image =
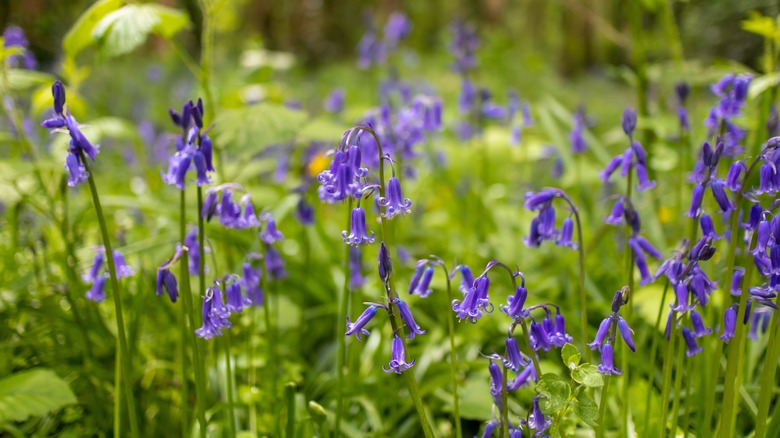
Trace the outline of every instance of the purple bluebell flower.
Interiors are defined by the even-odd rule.
[[[479,41],[474,27],[460,20],[455,20],[452,24],[452,40],[450,45],[450,49],[454,56],[455,60],[453,65],[453,69],[460,74],[464,74],[469,70],[475,68],[477,64],[475,53],[479,45]]]
[[[311,226],[314,222],[314,213],[313,206],[305,201],[302,197],[296,205],[295,216],[303,226]]]
[[[608,182],[611,176],[617,169],[622,167],[623,163],[623,156],[622,154],[613,158],[608,164],[602,172],[600,172],[600,176],[603,182]]]
[[[134,275],[135,273],[134,269],[127,264],[125,260],[123,255],[117,250],[113,250],[113,256],[115,265],[116,273],[118,279],[129,277]]]
[[[214,190],[212,191],[208,191],[201,210],[201,216],[208,222],[210,221],[214,214],[216,214],[219,208],[218,197],[218,191]]]
[[[103,302],[106,297],[105,290],[106,278],[104,275],[100,275],[94,279],[92,286],[86,294],[86,299],[96,302]]]
[[[266,271],[272,279],[282,279],[287,277],[287,272],[285,268],[285,263],[277,249],[274,246],[266,244],[265,263]]]
[[[260,237],[263,242],[270,244],[275,242],[284,240],[284,235],[278,231],[275,220],[269,215],[266,216],[267,220],[265,229],[260,233]]]
[[[526,426],[535,431],[533,437],[535,438],[544,436],[544,432],[548,430],[552,424],[552,420],[547,418],[540,409],[539,404],[539,395],[537,395],[532,399],[533,408],[527,420],[521,420]]]
[[[605,223],[612,225],[619,225],[623,224],[624,208],[624,201],[622,197],[615,202],[613,207],[609,216],[604,219]]]
[[[196,170],[196,176],[197,174],[196,182],[198,186],[206,185],[211,183],[209,177],[208,179],[206,162],[203,154],[200,150],[196,150],[193,156],[193,163]]]
[[[226,309],[230,312],[242,312],[243,309],[249,307],[253,304],[250,299],[242,294],[241,284],[238,278],[234,278],[232,282],[225,287],[225,292],[227,304]]]
[[[340,88],[336,88],[330,92],[326,98],[324,103],[324,107],[327,112],[338,114],[338,113],[342,112],[344,105],[345,94],[344,90]]]
[[[240,226],[242,228],[259,228],[261,225],[256,215],[250,195],[248,193],[241,197],[241,203],[243,206],[243,213],[241,217]],[[284,236],[276,230],[274,237],[278,240],[283,240]],[[281,238],[277,237],[281,235]],[[274,228],[275,230],[275,223]]]
[[[402,320],[409,330],[409,334],[406,338],[414,339],[415,335],[421,335],[425,333],[425,330],[422,330],[417,324],[414,319],[410,309],[407,303],[397,298],[395,302],[399,310],[400,316]]]
[[[432,293],[432,289],[430,288],[430,284],[435,270],[433,266],[426,267],[413,292],[410,292],[418,295],[422,298],[426,298]]]
[[[218,210],[221,224],[225,227],[239,229],[243,228],[243,223],[241,215],[241,207],[232,200],[232,189],[225,189],[222,194],[221,201]]]
[[[638,191],[643,191],[651,189],[656,186],[656,182],[653,180],[649,180],[645,164],[639,163],[635,167],[637,179],[639,183],[637,187]]]
[[[93,283],[101,276],[100,273],[104,263],[104,249],[98,249],[95,254],[95,258],[91,267],[87,274],[82,275],[82,279],[87,283]]]
[[[377,65],[385,62],[387,54],[386,46],[379,38],[373,29],[369,29],[362,37],[357,47],[359,55],[358,66],[361,69],[366,69],[375,64]]]
[[[374,233],[373,232],[369,235],[366,229],[366,223],[365,212],[361,206],[353,209],[351,217],[351,228],[349,234],[346,230],[342,232],[342,238],[346,244],[356,246],[364,244],[369,244],[375,241]]]
[[[460,320],[467,319],[472,323],[476,323],[479,318],[483,315],[483,311],[492,312],[492,304],[489,303],[488,293],[489,285],[489,279],[485,276],[480,276],[474,282],[474,286],[466,292],[462,301],[457,299],[452,301],[452,308],[457,314],[457,316]]]
[[[548,334],[545,330],[543,326],[535,321],[532,321],[530,327],[530,340],[531,346],[534,351],[542,350],[549,351],[551,347],[550,339]]]
[[[574,115],[573,125],[572,130],[569,135],[569,141],[570,139],[572,153],[579,154],[586,151],[587,147],[583,134],[586,125],[585,118],[585,110],[583,106],[580,106]]]
[[[561,230],[560,236],[556,242],[556,245],[561,246],[565,246],[575,250],[577,249],[577,244],[572,241],[573,233],[574,223],[571,217],[567,217],[563,222]]]
[[[730,190],[734,192],[740,190],[742,183],[740,179],[741,173],[742,172],[747,170],[744,162],[740,160],[741,161],[735,161],[730,167],[727,175],[726,182],[726,187]]]
[[[601,355],[602,363],[597,367],[598,371],[607,376],[612,375],[621,375],[622,371],[617,368],[614,364],[613,357],[613,345],[610,343],[605,343],[601,349]]]
[[[673,311],[681,313],[695,309],[695,304],[689,304],[689,291],[687,287],[684,282],[680,281],[675,285],[675,289],[677,300],[677,305],[670,305]]]
[[[389,50],[393,50],[398,47],[401,41],[407,38],[411,31],[412,25],[406,15],[398,11],[394,11],[388,18],[384,30],[384,36],[385,42]]]
[[[243,266],[243,276],[240,281],[242,286],[246,291],[247,298],[248,298],[253,306],[259,306],[263,305],[264,301],[263,291],[260,285],[262,273],[262,270],[253,268],[251,263],[247,262]]]
[[[715,200],[719,206],[722,212],[728,212],[735,209],[736,207],[731,201],[726,193],[724,189],[725,185],[724,181],[715,179],[711,183],[710,188],[711,186],[712,193]]]
[[[197,229],[192,229],[185,237],[184,242],[184,246],[186,246],[188,250],[188,268],[191,275],[199,275],[200,257],[201,257],[200,248],[197,235]]]
[[[222,293],[217,284],[208,288],[203,301],[202,312],[203,325],[195,331],[197,336],[207,340],[217,336],[222,336],[223,329],[232,327],[231,322],[227,319],[230,315],[222,300]]]
[[[623,113],[622,123],[622,127],[625,134],[631,138],[636,127],[637,121],[637,116],[636,111],[631,108],[626,108]]]
[[[162,267],[157,271],[156,284],[156,295],[161,295],[166,291],[172,303],[176,303],[178,296],[178,286],[176,277],[173,275],[167,267]],[[162,266],[165,266],[169,263],[167,262]]]
[[[691,322],[693,326],[693,335],[696,339],[712,333],[712,328],[706,327],[700,314],[694,310],[690,314]]]
[[[530,386],[531,382],[538,381],[538,376],[537,376],[535,367],[531,361],[529,360],[524,366],[523,370],[519,372],[513,381],[506,386],[509,391],[515,391],[522,387]]]
[[[67,181],[68,186],[73,187],[88,180],[89,174],[86,170],[86,168],[81,162],[79,156],[74,153],[70,152],[66,155],[65,168],[69,173],[69,177]]]
[[[503,376],[502,371],[500,367],[496,362],[490,361],[489,366],[489,371],[491,378],[491,384],[490,391],[494,398],[494,400],[500,400],[500,394],[504,391],[503,384]],[[499,406],[502,404],[500,402],[496,404]]]
[[[744,277],[745,269],[741,267],[737,266],[734,268],[734,272],[732,277],[730,293],[734,296],[741,296],[743,277]]]
[[[392,343],[391,354],[392,358],[388,364],[389,368],[381,367],[387,373],[393,372],[400,374],[413,366],[415,362],[415,358],[410,362],[406,361],[405,347],[402,339],[397,335],[395,335]]]
[[[466,294],[474,287],[475,279],[470,268],[466,265],[460,265],[456,268],[461,274],[462,279],[459,288],[462,293]]]
[[[516,372],[518,371],[520,367],[528,365],[528,361],[524,359],[522,353],[521,354],[516,338],[509,336],[506,341],[506,356],[503,360],[504,367],[511,369]]]
[[[378,307],[376,305],[368,306],[353,324],[347,316],[347,329],[346,336],[355,335],[358,340],[362,341],[361,335],[367,336],[371,333],[363,327],[376,315]]]
[[[482,438],[488,438],[492,437],[496,428],[499,424],[501,424],[496,421],[490,421],[485,424],[485,428],[481,437]]]
[[[410,213],[412,202],[407,198],[403,198],[400,182],[394,175],[388,181],[386,197],[377,197],[377,203],[378,205],[385,208],[385,212],[382,215],[387,218],[392,218],[399,214],[402,215]]]
[[[515,294],[507,298],[508,305],[500,307],[501,311],[514,319],[530,317],[530,313],[528,310],[523,308],[527,297],[527,290],[522,286],[518,286],[516,289]]]
[[[714,228],[714,224],[711,217],[706,214],[702,214],[699,219],[702,232],[703,235],[711,238],[713,241],[721,239],[723,237],[715,232]]]
[[[548,331],[548,333],[551,344],[561,349],[565,344],[573,341],[573,338],[566,332],[564,316],[561,314],[560,309],[556,305],[556,311],[554,327],[552,331]]]
[[[754,312],[750,327],[751,329],[748,337],[754,340],[758,339],[758,335],[759,329],[762,333],[766,333],[772,316],[772,313],[764,311],[762,312],[758,311]]]
[[[618,316],[618,329],[627,346],[631,349],[632,352],[636,352],[636,348],[632,336],[633,331],[628,325],[624,318]]]
[[[14,26],[7,26],[3,33],[3,48],[18,47],[25,49],[22,54],[16,54],[9,56],[6,61],[9,67],[16,68],[19,66],[21,60],[21,67],[28,70],[35,70],[37,67],[37,61],[32,51],[29,50],[29,43],[25,36],[24,32],[20,27]]]
[[[587,344],[592,350],[601,350],[603,344],[612,325],[614,319],[614,315],[610,315],[602,320],[597,331],[595,338],[591,343]]]
[[[682,334],[687,346],[686,356],[691,357],[697,355],[703,351],[703,348],[699,346],[696,341],[696,338],[693,333],[686,327],[682,327]]]
[[[703,199],[704,191],[704,186],[696,185],[693,190],[691,205],[689,210],[686,214],[688,217],[695,218],[698,216],[701,211],[701,204]]]

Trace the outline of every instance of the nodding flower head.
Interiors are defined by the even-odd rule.
[[[572,241],[573,233],[574,223],[571,217],[567,217],[563,222],[559,238],[556,241],[556,245],[560,246],[564,246],[576,250],[578,245]]]
[[[537,323],[536,321],[532,321],[530,327],[530,343],[533,350],[536,351],[540,350],[549,351],[551,347],[550,339],[548,334],[544,328],[542,324]]]
[[[544,190],[537,193],[526,193],[525,208],[532,211],[541,210],[550,207],[550,206],[554,198],[562,196],[562,191],[558,189],[547,189],[549,190]]]
[[[524,305],[527,298],[527,290],[522,286],[518,286],[514,295],[508,297],[507,301],[508,305],[500,307],[500,311],[515,319],[522,318],[526,318],[530,316],[530,312],[526,309],[524,309]]]
[[[605,340],[614,320],[614,315],[610,315],[601,322],[596,335],[595,339],[591,343],[587,344],[592,350],[602,350],[602,345]]]
[[[266,244],[265,262],[266,272],[269,273],[271,279],[282,279],[287,277],[287,272],[285,268],[285,263],[277,249],[273,245]]]
[[[251,307],[252,303],[248,297],[243,296],[240,282],[238,278],[234,278],[232,282],[226,286],[226,299],[227,303],[226,307],[229,312],[240,312],[245,308]]]
[[[86,294],[86,299],[96,302],[101,302],[105,300],[106,296],[105,292],[106,276],[104,275],[100,275],[94,279],[92,286]],[[171,300],[175,302],[175,298]]]
[[[423,298],[428,297],[432,292],[430,285],[434,272],[435,268],[432,266],[427,266],[423,272],[421,277],[416,285],[415,289],[410,293],[416,294]]]
[[[185,236],[184,245],[187,249],[188,257],[188,267],[191,275],[199,275],[200,258],[201,256],[199,243],[198,242],[197,229],[193,229]]]
[[[544,436],[544,432],[548,430],[552,424],[552,419],[548,419],[541,410],[539,406],[539,394],[532,399],[533,407],[530,413],[527,420],[521,420],[521,422],[531,429],[536,431],[535,432],[532,437],[540,437]]]
[[[529,361],[523,355],[520,351],[517,341],[514,337],[511,336],[506,339],[506,356],[503,360],[504,366],[516,372],[522,367],[527,366]]]
[[[410,363],[406,361],[405,347],[402,339],[397,335],[395,335],[392,343],[391,354],[392,357],[388,365],[388,369],[383,366],[382,370],[388,373],[393,372],[398,374],[402,373],[413,366],[415,362],[414,358]]]
[[[617,368],[614,364],[613,355],[613,346],[611,343],[607,343],[602,346],[601,350],[601,354],[602,362],[598,367],[598,371],[607,376],[612,375],[621,375],[622,371]]]
[[[263,291],[260,285],[262,270],[254,268],[251,263],[247,262],[243,264],[243,276],[240,280],[241,285],[246,291],[247,296],[253,306],[261,306],[264,302]]]
[[[682,335],[686,343],[687,347],[686,356],[691,357],[697,355],[703,351],[703,348],[699,346],[696,341],[696,336],[686,327],[682,327]]]
[[[346,230],[342,232],[342,238],[346,244],[355,246],[373,243],[375,239],[373,231],[369,236],[367,230],[365,212],[361,206],[353,209],[351,216],[351,228],[349,234]]]
[[[265,229],[260,233],[260,237],[262,241],[268,244],[283,240],[284,240],[284,235],[278,231],[275,220],[268,214],[266,216],[267,220]]]
[[[490,391],[493,396],[499,395],[503,390],[503,376],[502,371],[499,365],[491,360],[489,364],[489,371],[491,378],[491,384]]]
[[[224,328],[229,328],[233,325],[227,318],[231,315],[222,301],[222,293],[217,284],[215,282],[214,286],[208,288],[203,301],[202,314],[203,326],[196,330],[196,335],[204,339],[210,339],[216,336],[221,336]]]
[[[474,285],[475,280],[471,270],[467,265],[460,265],[455,269],[458,269],[461,274],[462,278],[459,288],[462,293],[466,294]]]
[[[474,282],[474,286],[469,289],[465,294],[463,300],[453,300],[452,304],[452,308],[457,314],[457,316],[460,320],[467,319],[472,323],[476,323],[479,318],[483,315],[483,312],[491,312],[493,307],[489,300],[488,294],[489,284],[489,279],[485,276],[480,276]]]
[[[552,331],[548,331],[548,333],[551,344],[561,349],[565,344],[573,341],[573,337],[566,333],[564,316],[561,314],[560,309],[556,305],[556,314],[554,320],[554,327]]]
[[[718,337],[726,343],[729,343],[730,340],[733,339],[736,326],[737,310],[735,306],[731,306],[726,309],[724,316],[724,332]]]
[[[425,330],[422,330],[417,324],[414,319],[410,309],[407,303],[399,299],[395,299],[394,302],[398,308],[402,320],[409,330],[409,334],[406,338],[414,339],[415,335],[420,335],[425,334]]]
[[[699,338],[712,333],[712,328],[706,327],[700,314],[694,310],[690,314],[691,322],[694,328],[693,333],[694,337]]]
[[[392,274],[392,261],[387,248],[384,242],[381,242],[379,251],[378,260],[378,273],[380,278],[386,284]]]
[[[355,335],[357,339],[362,341],[361,335],[363,336],[367,336],[371,333],[363,327],[377,314],[378,305],[369,305],[353,324],[347,316],[347,329],[346,336]]]
[[[410,214],[412,202],[407,198],[403,198],[401,190],[400,182],[397,177],[393,176],[388,181],[387,192],[387,196],[377,198],[377,203],[380,207],[384,207],[385,211],[382,215],[387,218],[392,218],[398,215]]]

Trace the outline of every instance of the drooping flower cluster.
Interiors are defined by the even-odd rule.
[[[35,70],[37,67],[37,61],[33,52],[29,50],[29,43],[25,36],[24,32],[20,27],[14,26],[7,26],[3,33],[3,48],[19,47],[24,49],[23,53],[15,54],[6,58],[6,62],[9,67],[14,68],[21,67],[28,70]]]
[[[737,208],[729,198],[725,190],[727,188],[732,191],[738,191],[741,187],[740,176],[745,168],[743,161],[736,161],[730,167],[726,180],[718,179],[716,175],[719,161],[724,152],[724,144],[719,137],[714,150],[708,142],[703,143],[700,156],[690,177],[691,182],[696,183],[693,191],[691,205],[686,215],[692,218],[697,218],[702,211],[702,202],[707,186],[711,191],[714,199],[722,213],[727,213]]]
[[[473,280],[473,284],[466,289],[460,288],[464,295],[462,300],[456,299],[452,301],[451,306],[456,313],[459,320],[467,320],[474,324],[482,317],[484,313],[491,313],[495,307],[490,302],[488,293],[490,285],[490,281],[486,273]],[[465,282],[468,274],[461,270]]]
[[[358,63],[359,68],[366,69],[374,65],[381,65],[385,63],[388,56],[395,52],[398,48],[401,42],[406,39],[411,32],[412,26],[406,15],[399,11],[391,13],[388,18],[384,30],[384,38],[381,39],[370,15],[365,13],[363,21],[366,27],[366,31],[360,41],[357,47],[359,56]]]
[[[529,235],[524,238],[525,244],[530,247],[539,247],[541,243],[548,240],[555,241],[556,245],[568,247],[575,250],[578,246],[573,241],[574,222],[570,214],[563,222],[561,229],[557,229],[555,221],[556,217],[556,212],[552,205],[555,198],[563,198],[572,206],[563,190],[552,188],[548,188],[534,194],[530,192],[526,193],[525,208],[534,211],[538,211],[538,215],[532,220]]]
[[[601,173],[601,177],[604,182],[608,182],[612,174],[619,169],[621,177],[627,177],[633,168],[636,174],[638,184],[637,189],[641,192],[652,188],[656,185],[655,181],[649,180],[647,172],[647,156],[646,152],[641,144],[633,139],[633,134],[635,130],[637,122],[636,112],[632,108],[627,108],[624,112],[622,122],[622,126],[624,131],[629,138],[630,146],[621,154],[613,158],[607,166]]]
[[[221,224],[228,228],[236,229],[259,228],[260,224],[250,197],[248,193],[243,195],[237,204],[233,199],[233,190],[243,190],[242,187],[236,184],[224,184],[219,186],[213,187],[207,190],[205,199],[200,214],[209,223],[214,216],[219,218]],[[270,230],[264,231],[264,235],[272,236],[276,236],[276,231],[275,224],[269,224]]]
[[[70,136],[70,141],[65,163],[65,168],[69,173],[69,177],[67,182],[70,187],[74,187],[78,184],[87,181],[89,174],[86,169],[86,164],[82,161],[88,156],[94,163],[96,156],[99,152],[100,145],[93,145],[83,134],[78,123],[74,117],[70,115],[66,103],[66,95],[64,87],[60,81],[56,81],[52,86],[52,94],[54,98],[54,117],[44,120],[41,126],[54,130],[65,128]]]
[[[95,247],[95,257],[92,265],[89,271],[82,276],[83,281],[93,286],[90,289],[86,294],[86,298],[92,301],[101,302],[106,299],[105,288],[106,282],[108,277],[107,266],[105,262],[105,247]],[[117,279],[129,277],[136,273],[126,262],[122,254],[117,250],[113,250],[113,257],[116,271]]]
[[[202,100],[198,99],[197,104],[190,100],[183,105],[181,113],[169,108],[169,113],[173,123],[181,128],[181,134],[176,140],[176,153],[169,158],[167,173],[163,174],[163,179],[167,184],[174,185],[182,191],[185,187],[187,174],[190,169],[194,169],[196,173],[196,184],[200,186],[212,183],[207,172],[214,172],[212,155],[213,151],[212,139],[207,135],[209,128],[204,130],[203,120],[204,112]]]
[[[584,137],[584,132],[589,126],[584,105],[580,105],[574,115],[573,120],[572,129],[569,135],[569,139],[572,153],[577,154],[584,153],[587,149],[587,144]]]
[[[245,276],[242,278],[234,274],[225,276],[221,280],[217,279],[206,291],[202,305],[202,315],[203,325],[195,331],[196,335],[204,339],[210,339],[223,334],[224,330],[231,328],[232,324],[228,319],[232,313],[239,313],[253,305],[260,305],[262,301],[262,291],[258,292],[259,276],[257,272],[251,269],[251,265],[247,273],[247,266],[244,267]],[[255,289],[249,289],[245,286],[255,284]],[[251,296],[260,301],[256,303],[252,300]],[[246,295],[242,289],[247,289]]]
[[[462,75],[477,66],[476,51],[479,46],[479,40],[476,33],[476,29],[471,25],[461,20],[457,19],[451,24],[452,36],[452,40],[450,44],[450,49],[455,59],[452,68],[458,73]]]
[[[753,76],[747,74],[741,75],[727,74],[719,81],[711,86],[711,90],[719,99],[718,105],[713,106],[703,124],[709,129],[709,136],[722,135],[725,145],[724,154],[729,157],[735,157],[741,154],[744,150],[740,144],[746,135],[746,131],[736,125],[733,119],[739,116],[746,99],[749,86]]]
[[[415,270],[409,286],[408,294],[414,294],[418,295],[422,298],[426,298],[432,293],[432,289],[430,287],[431,280],[432,280],[437,262],[425,259],[421,259],[416,263]]]
[[[675,85],[675,93],[677,101],[677,111],[680,128],[685,131],[689,131],[690,127],[689,119],[687,110],[685,106],[685,102],[690,92],[690,86],[685,82],[680,82]]]
[[[628,302],[628,296],[629,292],[627,287],[616,292],[613,298],[612,305],[612,313],[603,320],[600,324],[594,341],[588,344],[592,350],[600,350],[602,362],[598,367],[598,371],[606,375],[619,375],[623,373],[614,364],[614,343],[616,339],[616,332],[619,331],[621,336],[628,347],[635,353],[636,349],[633,339],[633,332],[626,321],[619,315],[619,311],[622,306]]]

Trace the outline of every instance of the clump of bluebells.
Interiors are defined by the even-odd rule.
[[[198,99],[197,104],[190,100],[184,103],[180,114],[170,108],[169,113],[174,124],[180,127],[182,133],[176,140],[176,153],[169,158],[167,173],[163,174],[163,179],[167,184],[174,185],[184,191],[187,173],[190,169],[194,169],[196,174],[196,182],[199,187],[212,183],[207,173],[214,172],[213,161],[213,148],[212,141],[207,134],[210,128],[204,129],[203,121],[204,111],[202,100]]]
[[[605,375],[619,375],[623,372],[617,368],[614,363],[614,346],[616,338],[616,334],[618,330],[626,345],[635,353],[636,349],[633,339],[633,332],[624,318],[619,315],[620,308],[628,302],[630,290],[626,287],[616,292],[612,301],[612,313],[603,320],[600,324],[595,339],[587,345],[593,350],[598,350],[601,354],[602,363],[598,367],[598,371]]]
[[[530,192],[526,193],[525,208],[532,211],[538,211],[537,216],[532,220],[529,235],[524,240],[526,245],[530,247],[538,247],[545,241],[553,241],[559,246],[564,246],[577,250],[577,244],[573,242],[574,222],[572,216],[574,213],[574,208],[572,202],[562,190],[553,188],[548,188],[534,194]],[[557,198],[562,198],[570,205],[570,214],[564,220],[560,229],[556,228],[556,212],[552,205],[553,201]]]
[[[82,276],[84,282],[92,285],[90,289],[86,294],[86,298],[92,301],[101,302],[106,299],[105,287],[108,276],[107,269],[105,265],[105,247],[95,247],[95,256],[92,264],[88,272]],[[123,255],[117,250],[113,250],[113,256],[117,275],[117,279],[133,276],[136,272],[126,262]]]
[[[703,124],[709,129],[710,137],[717,134],[721,134],[725,143],[724,154],[729,157],[735,157],[742,154],[744,150],[740,144],[746,135],[746,131],[734,123],[734,119],[739,116],[746,100],[749,86],[752,80],[752,76],[748,74],[741,75],[727,74],[719,81],[711,86],[711,90],[719,99],[718,105],[713,106]]]

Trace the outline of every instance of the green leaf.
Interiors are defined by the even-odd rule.
[[[598,372],[598,369],[596,365],[586,363],[576,367],[572,372],[572,378],[577,382],[588,387],[600,387],[604,385],[604,382],[602,374]]]
[[[771,17],[762,15],[755,11],[748,12],[749,18],[741,21],[741,28],[745,31],[759,35],[767,39],[776,41],[780,40],[780,33],[774,21]]]
[[[46,85],[50,85],[55,79],[49,74],[32,70],[18,69],[8,69],[8,86],[15,91],[23,91],[37,86]]]
[[[556,374],[548,373],[542,376],[535,388],[536,392],[546,396],[539,399],[540,408],[544,414],[551,415],[556,414],[565,407],[571,394],[571,388],[568,382]]]
[[[270,145],[289,142],[295,139],[300,127],[306,121],[306,116],[303,112],[291,110],[283,106],[261,103],[240,108],[223,110],[218,113],[214,129],[214,135],[218,146],[249,156],[253,155]]]
[[[94,43],[92,35],[94,27],[108,14],[120,8],[122,4],[122,0],[100,0],[87,9],[68,32],[63,41],[63,48],[66,54],[70,56],[75,56],[87,47]]]
[[[23,421],[32,416],[42,416],[66,406],[77,402],[76,398],[67,383],[57,376],[52,370],[40,368],[19,372],[0,380],[0,424],[10,421]]]
[[[154,4],[131,4],[114,11],[105,16],[94,28],[92,32],[92,38],[97,41],[101,51],[105,56],[113,57],[125,54],[130,52],[145,42],[149,34],[153,32],[165,38],[170,38],[188,25],[188,20],[185,14],[177,10]]]
[[[598,406],[593,398],[587,392],[582,391],[572,403],[572,409],[577,416],[587,424],[593,427],[598,427]]]
[[[578,365],[581,359],[581,355],[578,350],[574,345],[570,343],[566,343],[561,350],[561,356],[564,363],[568,368],[573,369]]]

